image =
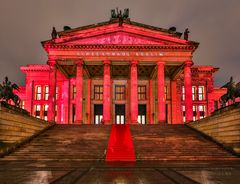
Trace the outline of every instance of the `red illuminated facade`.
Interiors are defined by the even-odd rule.
[[[110,21],[60,32],[58,34],[59,38],[43,41],[42,45],[48,56],[47,64],[22,66],[21,70],[26,74],[26,86],[21,88],[19,94],[23,101],[24,108],[29,111],[32,115],[46,120],[64,124],[139,124],[160,124],[164,123],[177,124],[206,117],[212,113],[218,106],[218,99],[226,90],[214,88],[213,74],[219,69],[209,66],[194,66],[193,61],[193,55],[198,46],[198,42],[188,41],[181,38],[181,33],[133,22],[128,19],[124,20],[121,27],[117,18]]]

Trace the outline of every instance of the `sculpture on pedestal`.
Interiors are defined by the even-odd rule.
[[[14,90],[19,90],[19,89],[18,85],[14,84],[11,83],[8,79],[8,77],[5,77],[5,79],[1,85],[0,83],[0,101],[4,101],[8,103],[9,103],[10,99],[11,100],[13,101],[15,106],[19,106],[20,102],[20,98],[15,94],[14,94],[13,90],[16,89]]]
[[[221,107],[225,107],[227,102],[229,101],[227,100],[232,100],[233,103],[235,103],[235,99],[239,97],[240,97],[240,83],[239,81],[236,85],[234,81],[233,82],[233,77],[231,77],[229,82],[222,86],[221,88],[227,88],[227,93],[221,96],[219,100],[220,104],[221,102]]]

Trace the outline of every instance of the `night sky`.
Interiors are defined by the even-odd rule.
[[[216,85],[219,86],[229,80],[230,76],[233,76],[235,81],[240,81],[240,4],[240,0],[173,0],[169,1],[153,0],[37,0],[0,0],[0,62],[0,82],[7,75],[12,81],[20,85],[25,85],[25,75],[20,71],[19,66],[30,64],[45,64],[47,60],[47,56],[40,43],[42,41],[50,39],[51,30],[54,25],[59,32],[66,25],[74,28],[109,20],[110,16],[110,10],[117,7],[120,9],[129,8],[131,20],[142,23],[168,29],[170,26],[175,26],[179,32],[183,32],[188,27],[190,31],[190,40],[200,42],[200,46],[195,53],[193,60],[196,65],[212,65],[221,69],[215,76]]]

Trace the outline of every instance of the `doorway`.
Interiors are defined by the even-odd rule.
[[[101,124],[101,123],[103,116],[103,105],[101,104],[95,104],[94,107],[94,124]]]
[[[125,105],[123,104],[116,104],[115,107],[115,124],[125,124]]]
[[[139,124],[146,124],[146,104],[142,104],[138,105],[138,120]]]

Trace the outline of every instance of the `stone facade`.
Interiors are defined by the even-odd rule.
[[[177,124],[199,119],[209,116],[217,107],[219,95],[224,93],[213,86],[213,75],[218,69],[211,66],[195,66],[193,62],[193,54],[198,46],[197,42],[181,39],[181,33],[171,31],[164,29],[137,23],[128,19],[123,21],[123,25],[119,27],[118,20],[113,20],[89,26],[58,32],[58,38],[41,42],[48,56],[47,65],[32,65],[22,66],[21,70],[26,74],[26,85],[19,94],[24,102],[24,107],[32,115],[46,120],[64,124],[101,124],[119,124],[123,123],[134,124],[159,124],[164,123]]]

